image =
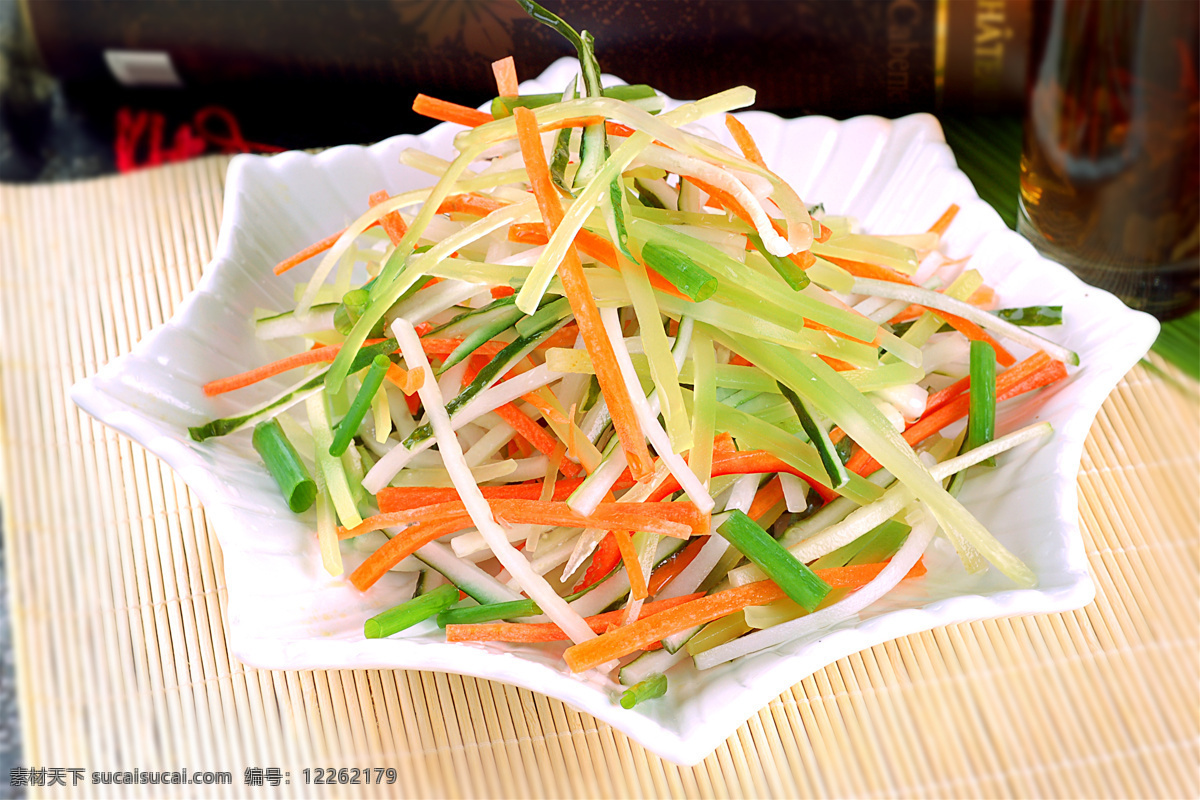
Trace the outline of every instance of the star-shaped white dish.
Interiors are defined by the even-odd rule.
[[[925,558],[930,572],[921,581],[908,581],[856,619],[819,635],[700,673],[687,662],[672,670],[668,696],[626,711],[613,702],[614,686],[595,676],[572,676],[561,662],[561,649],[446,644],[431,623],[393,639],[365,640],[362,620],[395,603],[385,582],[365,595],[323,571],[311,517],[290,514],[245,434],[194,443],[185,428],[248,407],[287,385],[284,377],[216,399],[203,395],[204,382],[248,369],[290,352],[278,343],[257,340],[251,323],[255,307],[287,308],[299,275],[272,276],[273,263],[354,220],[379,188],[394,193],[432,183],[432,177],[399,165],[398,154],[410,146],[446,156],[457,128],[445,123],[420,136],[398,136],[371,147],[343,146],[314,155],[292,152],[272,157],[238,156],[230,165],[217,252],[196,289],[172,318],[123,356],[72,388],[72,398],[85,411],[134,439],[175,468],[199,496],[221,543],[229,601],[230,644],[234,655],[250,665],[275,669],[411,668],[455,672],[506,682],[554,696],[615,726],[655,753],[681,764],[696,764],[772,698],[811,673],[848,654],[900,636],[958,622],[1021,614],[1065,611],[1087,604],[1094,594],[1078,527],[1076,477],[1086,434],[1104,398],[1153,343],[1159,324],[1040,256],[981,200],[956,165],[934,117],[785,120],[759,111],[740,114],[770,164],[809,202],[822,202],[830,213],[854,215],[873,233],[910,233],[925,230],[951,202],[963,208],[944,239],[950,257],[969,255],[1006,306],[1062,304],[1066,323],[1044,333],[1080,354],[1081,363],[1063,383],[1001,407],[999,431],[1042,419],[1054,424],[1054,437],[1004,455],[999,466],[970,482],[961,499],[990,530],[1037,573],[1037,589],[1016,589],[994,570],[968,575],[945,543],[936,543]],[[563,59],[522,91],[561,91],[578,64]]]

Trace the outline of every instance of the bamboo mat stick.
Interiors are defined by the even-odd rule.
[[[111,769],[229,770],[234,783],[171,796],[418,797],[1104,796],[1195,796],[1200,793],[1200,662],[1199,422],[1195,404],[1159,376],[1135,367],[1105,404],[1085,445],[1078,488],[1082,534],[1098,591],[1096,603],[1069,614],[970,623],[915,635],[858,653],[805,678],[770,703],[702,763],[688,770],[662,761],[602,723],[542,695],[480,679],[407,670],[265,671],[242,666],[228,653],[227,600],[220,549],[202,508],[178,476],[139,447],[81,414],[67,399],[68,387],[128,350],[184,301],[212,256],[220,223],[226,158],[207,158],[123,177],[49,186],[0,188],[0,471],[20,708],[29,763]],[[302,770],[331,767],[396,769],[395,785],[306,786]],[[156,797],[153,787],[80,786],[71,796]],[[278,769],[291,783],[261,790],[243,783],[245,768]]]

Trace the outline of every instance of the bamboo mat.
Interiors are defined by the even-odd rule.
[[[1195,796],[1200,793],[1200,536],[1200,407],[1160,376],[1135,367],[1104,406],[1087,441],[1078,488],[1083,533],[1098,592],[1095,603],[1074,613],[958,625],[877,646],[807,677],[764,708],[701,765],[685,769],[663,762],[607,726],[541,695],[491,682],[437,673],[396,670],[276,672],[251,669],[229,656],[221,553],[203,510],[177,475],[141,448],[86,417],[67,401],[66,391],[164,321],[198,279],[217,239],[226,158],[215,157],[129,176],[30,188],[0,187],[0,467],[25,766],[112,770],[223,770],[233,774],[228,787],[86,786],[28,790],[51,796],[244,797],[339,796],[917,796]],[[395,786],[305,786],[302,770],[319,767],[396,768]],[[246,768],[277,768],[291,777],[279,787],[246,785]]]

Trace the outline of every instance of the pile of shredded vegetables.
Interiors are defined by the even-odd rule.
[[[462,126],[451,162],[411,149],[400,160],[438,178],[430,189],[370,195],[358,220],[274,266],[297,282],[293,309],[263,311],[255,322],[258,337],[298,344],[295,355],[206,385],[208,395],[230,393],[286,373],[295,383],[254,407],[190,430],[197,441],[252,429],[254,444],[294,512],[313,510],[324,568],[345,578],[368,594],[381,581],[412,599],[365,622],[365,636],[389,636],[431,619],[455,642],[570,642],[562,656],[571,671],[618,669],[626,706],[663,694],[666,670],[688,659],[704,669],[849,620],[900,582],[924,575],[922,555],[940,530],[971,572],[995,567],[1020,587],[1034,584],[1034,574],[956,500],[967,469],[986,470],[999,453],[1049,433],[1044,423],[1008,433],[996,431],[996,404],[1061,380],[1078,358],[1030,328],[1061,323],[1061,307],[996,309],[997,297],[967,259],[948,259],[939,248],[959,209],[951,206],[924,231],[867,236],[853,220],[807,204],[772,169],[732,111],[752,104],[754,91],[740,87],[668,111],[650,87],[602,88],[590,38],[530,2],[529,11],[565,34],[578,48],[583,73],[558,95],[520,96],[512,58],[493,65],[499,91],[489,114],[419,95],[414,110]],[[728,149],[694,123],[726,126],[738,149]]]

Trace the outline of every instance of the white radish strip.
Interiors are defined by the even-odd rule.
[[[710,537],[690,564],[657,596],[659,600],[693,593],[709,575],[730,546],[728,542],[716,529],[723,520],[714,519],[710,525]],[[745,475],[738,478],[735,484],[725,507],[726,511],[740,510],[744,513],[750,509],[761,475]]]
[[[597,636],[589,626],[550,586],[542,576],[534,572],[525,557],[508,542],[504,530],[493,519],[490,508],[463,457],[441,394],[434,381],[426,381],[418,391],[429,418],[445,466],[469,516],[502,565],[518,582],[531,599],[576,643],[587,641]],[[413,325],[406,320],[396,320],[391,327],[408,364],[419,369],[431,369]]]
[[[923,414],[928,402],[929,391],[914,383],[909,383],[875,390],[871,393],[881,398],[898,410],[907,422],[915,421]]]
[[[485,571],[471,563],[458,559],[447,545],[434,541],[419,548],[416,552],[434,570],[470,575],[471,585],[484,589],[493,598],[490,602],[503,602],[523,599],[520,593],[497,580]]]
[[[545,541],[541,542],[541,548],[531,563],[532,568],[540,574],[544,574],[555,567],[565,563],[573,549],[573,536],[557,543],[549,544]],[[579,533],[579,529],[571,529],[575,535]]]
[[[802,562],[807,563],[855,540],[892,517],[913,500],[912,492],[903,485],[896,485],[887,491],[879,500],[855,510],[843,519],[816,534],[789,547],[789,552]],[[1038,423],[1021,429],[954,458],[939,463],[929,468],[931,476],[939,482],[956,473],[986,459],[1051,432],[1050,423]],[[764,579],[766,575],[756,565],[745,565],[730,572],[731,582],[740,585]]]
[[[258,339],[267,340],[306,335],[335,329],[334,316],[336,308],[324,308],[320,310],[311,312],[301,318],[294,314],[263,319],[255,323],[255,334]]]
[[[450,540],[450,545],[456,556],[462,558],[469,556],[480,551],[488,550],[488,544],[482,535],[476,529],[458,534]],[[506,528],[506,536],[509,542],[519,541],[526,538],[530,525],[513,525]]]
[[[510,440],[514,434],[514,430],[506,423],[502,421],[491,429],[482,437],[466,452],[465,457],[469,466],[473,467],[477,466],[493,455]]]
[[[782,487],[787,510],[791,513],[799,513],[807,509],[807,496],[809,489],[808,483],[794,475],[787,473],[779,473],[779,477]]]
[[[612,345],[613,351],[644,433],[683,490],[702,513],[709,513],[713,507],[713,502],[704,486],[690,469],[685,460],[671,449],[669,437],[658,422],[656,411],[652,410],[644,395],[629,353],[621,333],[618,311],[614,308],[602,308],[600,315]]]
[[[497,408],[558,379],[562,374],[548,369],[544,364],[540,366],[502,382],[482,392],[459,411],[452,419],[453,426],[457,428],[474,421]],[[433,437],[427,437],[410,450],[401,444],[394,447],[376,463],[363,479],[363,487],[373,495],[389,483],[411,460],[415,455],[429,449],[435,443]]]
[[[420,291],[388,312],[390,318],[403,317],[417,324],[427,321],[435,315],[467,300],[479,293],[480,287],[476,284],[454,279],[447,279],[439,282],[436,286]]]
[[[513,472],[505,477],[507,482],[523,482],[543,477],[548,467],[549,460],[544,454],[527,458],[515,460]]]
[[[769,218],[758,199],[748,188],[729,172],[702,160],[656,145],[650,145],[641,154],[641,162],[684,176],[693,176],[729,193],[746,210],[769,252],[779,257],[786,257],[794,251],[785,238],[776,233]]]
[[[796,619],[742,637],[697,655],[694,659],[697,669],[706,669],[783,642],[800,638],[849,619],[876,601],[896,586],[916,563],[928,546],[938,526],[932,515],[920,505],[915,514],[910,517],[913,527],[904,544],[874,580],[839,602]]]
[[[1015,325],[970,304],[927,289],[886,281],[856,278],[854,282],[854,292],[900,300],[930,308],[949,312],[975,323],[981,327],[1008,339],[1036,350],[1043,350],[1052,357],[1071,365],[1079,365],[1079,357],[1075,352],[1035,334],[1025,328]]]

